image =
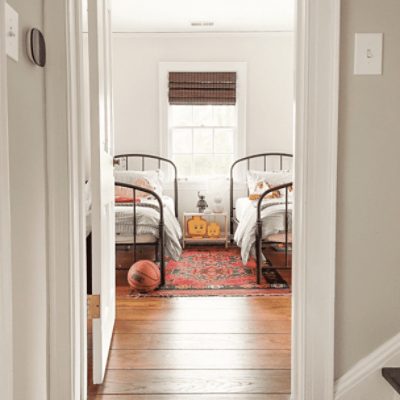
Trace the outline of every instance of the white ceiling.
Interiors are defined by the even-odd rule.
[[[267,31],[292,31],[294,24],[294,0],[111,0],[113,17],[113,32],[235,32],[240,31],[244,32]],[[213,22],[214,26],[191,26],[191,22]]]

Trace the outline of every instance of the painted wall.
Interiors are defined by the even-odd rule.
[[[399,400],[399,395],[392,387],[382,376],[382,368],[387,367],[398,367],[400,364],[400,334],[390,339],[358,362],[336,382],[335,395],[335,400]]]
[[[46,182],[45,159],[45,124],[44,69],[33,66],[25,54],[25,38],[27,29],[33,27],[43,28],[43,0],[9,0],[9,4],[19,12],[20,38],[19,63],[8,58],[8,81],[11,202],[13,283],[13,312],[14,366],[15,375],[14,388],[14,400],[45,400],[47,396],[47,306],[46,228],[46,203],[45,188]]]
[[[159,152],[159,105],[158,62],[163,61],[244,61],[248,63],[247,117],[247,153],[271,150],[292,151],[293,71],[293,59],[294,53],[292,33],[272,33],[257,37],[204,37],[166,36],[142,37],[129,34],[114,34],[113,49],[114,59],[113,70],[116,153],[134,150],[138,152]]]
[[[113,47],[114,62],[113,67],[115,133],[115,153],[138,152],[160,154],[159,141],[159,81],[158,65],[160,61],[247,61],[247,110],[246,114],[247,132],[247,154],[268,151],[281,151],[292,152],[293,142],[293,69],[294,47],[293,33],[270,33],[261,35],[210,37],[167,35],[154,35],[114,34]],[[202,190],[208,195],[208,199],[212,200],[216,186],[224,199],[226,210],[228,206],[228,181],[204,185],[180,184],[180,212],[193,210],[197,199],[197,190]]]
[[[336,336],[335,374],[337,378],[349,370],[354,364],[400,331],[400,253],[398,243],[400,236],[400,218],[398,177],[400,169],[399,149],[400,145],[400,46],[400,26],[397,19],[400,14],[400,2],[396,0],[369,1],[361,0],[342,0],[342,6],[339,153],[337,236]],[[384,32],[384,68],[382,76],[353,76],[353,63],[354,36],[355,32]],[[374,397],[361,397],[367,399]]]

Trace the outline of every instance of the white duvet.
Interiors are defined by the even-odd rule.
[[[255,249],[257,216],[257,201],[250,201],[244,209],[241,210],[241,216],[234,236],[234,240],[241,249],[241,257],[244,264],[246,264],[250,256],[255,254]],[[263,223],[262,233],[264,238],[272,234],[276,234],[285,230],[285,199],[268,199],[263,202],[261,216]],[[291,231],[292,197],[289,194],[288,203],[289,225],[288,229]]]
[[[136,206],[136,210],[137,242],[144,242],[137,237],[149,237],[159,238],[159,228],[160,214],[158,208],[158,203],[154,200],[147,200]],[[182,236],[181,228],[168,202],[163,199],[164,223],[164,238],[166,255],[171,257],[175,260],[179,260],[181,253],[181,247],[180,240]],[[129,237],[131,244],[133,241],[133,205],[115,206],[116,236],[117,242],[125,242]]]

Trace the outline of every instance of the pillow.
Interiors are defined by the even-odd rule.
[[[285,184],[292,182],[293,178],[293,176],[292,171],[288,170],[282,170],[278,171],[267,171],[267,173],[265,179],[267,183],[271,188]]]
[[[122,171],[118,170],[114,172],[115,181],[127,184],[129,184],[149,189],[156,192],[160,196],[162,196],[163,188],[163,174],[161,170],[137,171]],[[150,196],[147,192],[142,192],[136,191],[136,197],[146,197]],[[132,189],[127,189],[130,193],[128,197],[132,197]],[[120,189],[126,189],[125,187]]]
[[[132,189],[127,188],[119,186],[115,186],[115,202],[118,203],[133,203],[134,199],[133,198],[133,193]],[[141,200],[141,194],[147,194],[148,193],[136,191],[136,195],[135,202],[139,203]]]
[[[132,190],[130,189],[119,186],[115,186],[115,203],[121,205],[119,204],[124,204],[126,203],[131,204],[133,203]],[[142,199],[140,197],[136,196],[135,201],[135,203],[140,203]]]
[[[247,182],[249,193],[249,198],[254,197],[259,198],[261,194],[267,190],[283,184],[292,182],[292,171],[288,170],[270,171],[263,171],[249,170],[247,173]],[[284,194],[286,190],[282,189],[279,191],[273,192],[266,197],[273,198],[277,198]]]
[[[260,180],[262,181],[257,182],[253,191],[254,192],[249,192],[249,199],[252,200],[258,200],[264,192],[272,188],[266,183],[267,182]],[[265,199],[280,198],[282,194],[278,191],[273,191],[265,196]]]

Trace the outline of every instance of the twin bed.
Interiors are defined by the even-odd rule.
[[[134,261],[139,259],[138,249],[143,246],[152,246],[155,250],[155,261],[159,262],[161,274],[161,285],[165,285],[165,257],[179,259],[181,252],[181,242],[182,232],[178,220],[178,183],[177,168],[171,160],[153,155],[137,154],[120,154],[115,157],[116,168],[115,173],[116,199],[115,215],[116,225],[116,246],[130,246]],[[284,247],[286,266],[288,262],[288,254],[291,243],[292,185],[291,171],[292,167],[292,155],[283,153],[264,153],[238,159],[232,165],[230,173],[230,227],[232,240],[241,248],[242,259],[245,264],[251,255],[255,255],[257,266],[257,283],[261,280],[264,257],[262,252],[264,244],[279,243]],[[273,185],[263,185],[270,179],[274,180]],[[252,184],[257,193],[252,193]],[[244,179],[247,183],[244,189]]]
[[[138,260],[138,248],[144,246],[154,246],[156,261],[160,263],[161,279],[161,286],[165,283],[165,256],[178,260],[182,251],[180,242],[182,234],[178,219],[178,195],[177,172],[176,166],[171,160],[154,155],[136,154],[122,154],[114,157],[115,171],[116,203],[115,201],[116,243],[117,248],[128,245],[132,247],[133,257],[133,262]],[[168,187],[172,185],[172,190]]]
[[[230,226],[232,239],[241,249],[242,260],[245,264],[251,255],[255,256],[257,268],[257,283],[260,283],[262,274],[262,265],[264,260],[263,249],[266,245],[277,245],[283,249],[285,258],[285,266],[288,267],[288,256],[292,240],[291,229],[292,222],[293,186],[292,182],[293,158],[292,154],[274,152],[252,155],[236,160],[232,165],[230,171]],[[247,183],[243,189],[243,181]]]

